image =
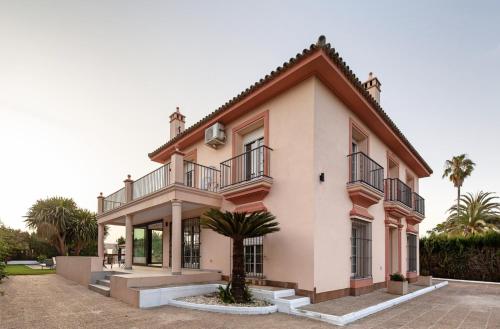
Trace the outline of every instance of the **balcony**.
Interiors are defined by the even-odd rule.
[[[159,209],[173,200],[186,201],[191,208],[205,206],[219,207],[222,197],[217,193],[220,187],[219,179],[220,175],[219,170],[192,162],[183,160],[183,155],[174,155],[171,162],[158,168],[134,181],[130,176],[124,181],[126,186],[106,197],[98,196],[98,217],[115,218],[121,217],[125,214],[143,212],[148,209]]]
[[[413,196],[411,188],[407,185],[397,178],[389,178],[385,180],[385,199],[384,206],[386,211],[392,216],[396,218],[406,217],[411,214],[413,207]]]
[[[419,224],[425,217],[425,200],[418,194],[414,192],[413,193],[413,205],[412,212],[408,215],[407,220],[408,224],[413,225]]]
[[[361,217],[365,219],[373,219],[373,216],[368,212],[367,208],[379,202],[383,197],[384,186],[383,182],[384,176],[384,168],[377,163],[372,159],[362,152],[359,152],[348,155],[349,173],[349,180],[347,184],[347,191],[353,204],[353,207],[350,213],[351,217]]]
[[[189,161],[184,160],[184,170],[183,177],[184,185],[190,187],[205,191],[218,192],[220,185],[220,171],[212,167],[205,166]]]
[[[121,189],[115,192],[104,198],[103,203],[103,211],[106,212],[125,204],[126,200],[125,199],[125,188],[121,188]]]
[[[225,198],[236,205],[240,205],[262,201],[269,192],[273,181],[270,175],[270,162],[272,149],[264,145],[262,145],[225,161],[220,164],[220,191]]]
[[[170,163],[168,163],[163,166],[136,180],[132,184],[132,200],[138,199],[145,196],[155,192],[165,187],[170,184]]]

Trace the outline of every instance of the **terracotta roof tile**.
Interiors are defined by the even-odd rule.
[[[297,53],[296,56],[291,58],[265,76],[212,112],[155,150],[147,155],[151,158],[155,156],[168,147],[175,144],[179,140],[193,131],[200,126],[224,111],[250,94],[254,91],[272,80],[280,74],[304,59],[317,50],[323,50],[337,67],[342,71],[352,84],[365,98],[375,109],[383,119],[425,167],[432,174],[432,170],[430,167],[378,103],[366,90],[363,86],[361,82],[342,58],[328,42],[327,44],[325,36],[320,36],[316,44],[312,44],[307,48],[303,49],[302,53]]]

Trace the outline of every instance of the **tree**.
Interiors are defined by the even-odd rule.
[[[126,242],[125,238],[122,236],[121,236],[117,239],[116,243],[117,241],[117,245],[124,245]]]
[[[25,221],[28,227],[36,230],[39,235],[44,237],[54,245],[60,255],[68,255],[67,238],[70,232],[70,228],[73,222],[73,217],[76,210],[77,206],[73,199],[60,197],[53,197],[42,200],[38,200],[29,210]]]
[[[443,173],[442,178],[448,177],[457,189],[457,208],[460,208],[459,204],[461,196],[460,190],[462,186],[465,179],[470,176],[473,170],[474,170],[475,164],[472,160],[468,158],[466,154],[460,154],[462,155],[455,156],[450,160],[446,160],[445,164],[445,168]]]
[[[458,207],[455,205],[448,210],[449,216],[445,222],[437,226],[435,230],[441,233],[447,233],[453,235],[465,236],[483,233],[490,231],[495,231],[500,232],[500,203],[496,201],[500,199],[492,194],[494,193],[481,191],[475,194],[469,193],[461,197]]]
[[[250,213],[242,212],[222,212],[216,209],[211,209],[202,216],[201,221],[202,227],[208,228],[220,234],[231,238],[233,242],[233,265],[231,281],[233,297],[237,303],[245,302],[245,286],[244,249],[244,239],[262,236],[279,231],[279,223],[275,221],[275,216],[268,212],[254,212]]]
[[[74,250],[74,254],[78,256],[83,248],[87,247],[91,242],[97,240],[98,236],[98,225],[96,217],[96,214],[88,210],[79,208],[74,211],[71,225],[69,229],[70,233],[70,238],[72,242]],[[106,226],[105,228],[105,234],[106,232]]]

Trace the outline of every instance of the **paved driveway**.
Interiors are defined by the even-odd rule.
[[[278,313],[264,316],[242,316],[200,312],[165,306],[148,310],[141,310],[133,308],[114,299],[105,297],[55,275],[19,276],[10,278],[0,285],[0,290],[5,290],[5,295],[0,297],[0,328],[145,328],[149,329],[160,328],[305,328],[331,328],[335,326],[321,322]],[[450,286],[420,297],[414,300],[361,320],[349,326],[355,328],[500,328],[500,286],[479,285],[451,283]]]

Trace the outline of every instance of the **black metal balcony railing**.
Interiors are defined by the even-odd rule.
[[[412,200],[412,192],[410,187],[397,178],[389,178],[385,180],[385,201],[397,201],[413,209]]]
[[[184,185],[202,190],[213,192],[218,191],[220,185],[219,180],[220,173],[217,169],[210,167],[205,166],[192,162],[184,160],[184,174],[183,172]]]
[[[272,149],[264,145],[263,145],[241,154],[223,162],[220,164],[221,172],[221,188],[247,181],[260,177],[270,177],[270,157]]]
[[[125,188],[122,188],[117,191],[104,198],[104,202],[103,209],[104,212],[111,210],[120,206],[126,202],[125,195]]]
[[[384,176],[384,168],[377,163],[362,152],[359,152],[348,155],[350,168],[350,179],[349,183],[362,182],[367,184],[373,187],[382,192],[384,191],[384,186],[383,182]]]
[[[420,195],[415,192],[413,194],[413,203],[414,201],[413,208],[414,210],[423,216],[425,216],[425,200]]]
[[[163,188],[168,185],[170,181],[169,177],[170,169],[170,163],[167,163],[146,175],[134,181],[132,185],[132,199],[134,200],[144,196],[152,193]]]

